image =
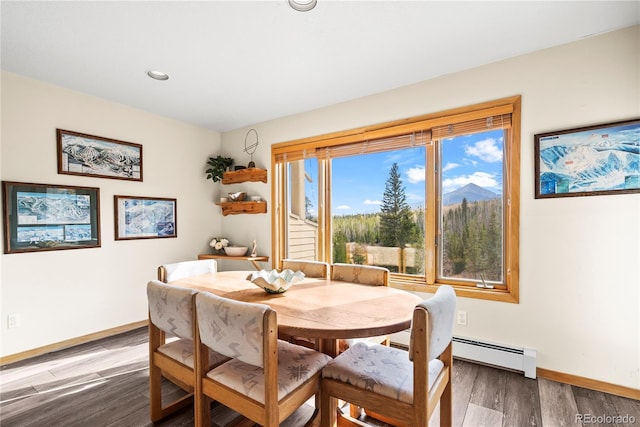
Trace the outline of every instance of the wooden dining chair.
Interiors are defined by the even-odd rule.
[[[336,263],[331,265],[331,279],[336,280],[355,283],[372,286],[389,286],[389,281],[390,271],[386,268],[376,266],[352,264]],[[339,340],[338,345],[338,351],[341,352],[358,342],[383,343],[381,344],[390,345],[390,336],[377,336],[375,337],[348,339]]]
[[[215,260],[191,260],[175,263],[165,264],[158,267],[158,280],[164,282],[169,282],[182,279],[183,278],[209,273],[215,273],[217,270],[217,264]]]
[[[282,262],[282,269],[290,269],[294,271],[302,271],[305,275],[305,277],[325,279],[329,278],[330,267],[329,263],[320,261],[293,259],[284,259]],[[306,337],[290,336],[286,336],[281,334],[279,338],[295,344],[319,350],[319,340]]]
[[[196,381],[195,372],[195,321],[194,298],[198,291],[190,289],[172,286],[156,280],[147,283],[147,293],[149,312],[149,374],[150,396],[150,415],[151,421],[156,422],[192,403]],[[187,394],[165,405],[162,402],[162,377],[164,377],[185,390]],[[229,359],[217,353],[211,351],[208,355],[208,364],[213,367]],[[167,342],[166,338],[167,334],[176,338]]]
[[[452,338],[456,298],[452,286],[441,285],[433,297],[418,304],[413,313],[409,351],[380,345],[356,344],[327,364],[322,373],[321,412],[321,427],[332,427],[336,426],[336,400],[340,399],[358,406],[370,409],[390,420],[393,425],[426,426],[438,402],[440,403],[440,426],[452,425]]]
[[[284,259],[282,262],[282,269],[290,269],[294,271],[302,271],[306,277],[326,279],[329,278],[329,274],[330,268],[329,263],[320,261],[292,259]]]
[[[320,352],[277,339],[277,313],[267,305],[243,302],[225,298],[206,292],[201,292],[196,297],[197,328],[196,332],[197,350],[197,373],[196,426],[209,426],[211,419],[209,399],[213,399],[262,426],[275,427],[313,396],[319,394],[321,370],[331,358]],[[233,359],[209,371],[202,363],[213,350]]]

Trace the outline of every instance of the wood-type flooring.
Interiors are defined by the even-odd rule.
[[[148,344],[146,327],[140,329],[3,366],[0,370],[0,426],[5,427],[75,427],[133,427],[154,425],[149,419],[148,382]],[[640,426],[640,401],[625,398],[542,379],[527,379],[522,374],[455,359],[453,372],[454,408],[454,425],[467,427],[534,426]],[[248,424],[238,414],[214,403],[212,414],[212,426],[227,427]],[[155,425],[165,427],[193,426],[193,412],[190,407]],[[313,413],[313,399],[282,423],[286,427],[299,427],[304,425]],[[163,386],[166,393],[183,393],[167,381]],[[388,425],[362,415],[362,419],[375,426],[384,427]],[[430,421],[430,425],[439,425],[437,412]]]

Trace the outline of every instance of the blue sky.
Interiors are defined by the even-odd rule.
[[[425,190],[425,149],[421,147],[410,149],[334,159],[332,165],[332,215],[346,215],[360,213],[371,213],[379,211],[386,183],[392,164],[397,162],[408,203],[413,207],[424,206]],[[443,192],[448,193],[471,182],[501,194],[502,178],[502,166],[503,132],[499,130],[480,134],[463,136],[444,141],[442,150],[443,178]],[[315,160],[305,160],[305,169],[312,179],[314,184],[307,184],[307,195],[314,201],[314,209],[317,205],[317,164]]]

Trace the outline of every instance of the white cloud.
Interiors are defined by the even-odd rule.
[[[483,160],[487,162],[497,162],[502,161],[502,150],[497,146],[497,142],[494,138],[489,138],[477,142],[472,146],[465,146],[465,153],[468,155],[478,157]]]
[[[458,163],[448,162],[442,169],[443,172],[447,172],[448,171],[456,168],[460,166]]]
[[[363,202],[366,205],[381,205],[381,201],[377,200],[370,200],[368,199]]]
[[[495,179],[495,174],[491,174],[484,172],[476,172],[471,175],[463,175],[450,179],[446,179],[442,181],[443,192],[448,192],[464,186],[470,183],[486,188],[500,189],[499,183]]]
[[[408,178],[408,181],[411,183],[425,182],[425,168],[421,166],[410,168],[409,168],[406,173]]]
[[[349,210],[351,209],[350,206],[346,205],[341,205],[334,208],[337,210]]]

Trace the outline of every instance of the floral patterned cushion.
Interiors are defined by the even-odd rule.
[[[194,261],[187,261],[169,264],[166,264],[162,266],[165,270],[166,280],[168,282],[179,280],[183,278],[209,273],[215,273],[217,270],[217,264],[215,260],[196,260]]]
[[[306,277],[319,278],[326,279],[328,276],[329,264],[325,262],[307,260],[303,260],[283,259],[283,269],[290,269],[294,271],[302,271]]]
[[[156,280],[148,282],[147,289],[147,294],[149,306],[149,314],[152,323],[162,330],[180,338],[184,338],[193,339],[193,324],[192,319],[193,307],[192,296],[198,292],[191,289],[175,287]]]
[[[263,317],[265,312],[271,309],[266,305],[249,303],[223,298],[207,292],[200,292],[196,298],[196,308],[198,319],[200,338],[203,343],[215,351],[224,355],[258,367],[263,367]]]
[[[311,349],[278,340],[278,400],[280,400],[308,379],[317,373],[331,360],[329,356]],[[236,359],[234,359],[215,368],[207,373],[208,377],[263,404],[265,395],[264,374],[263,368],[248,364]]]
[[[367,345],[363,343],[357,343],[328,363],[322,372],[323,378],[329,378],[344,382],[366,390],[372,391],[381,395],[409,403],[413,402],[413,365],[408,356],[407,351],[381,345]],[[430,388],[444,365],[439,359],[434,359],[429,364],[429,382],[428,387]]]
[[[194,361],[195,359],[193,351],[194,350],[193,341],[190,339],[179,339],[167,343],[159,347],[158,346],[158,351],[173,359],[178,361],[194,370]],[[220,365],[220,364],[229,360],[229,358],[213,351],[209,351],[209,363],[208,367],[211,368]]]
[[[337,263],[332,265],[332,271],[331,275],[333,280],[343,281],[363,284],[377,286],[388,286],[388,280],[389,270],[382,267],[364,265],[348,264]]]

